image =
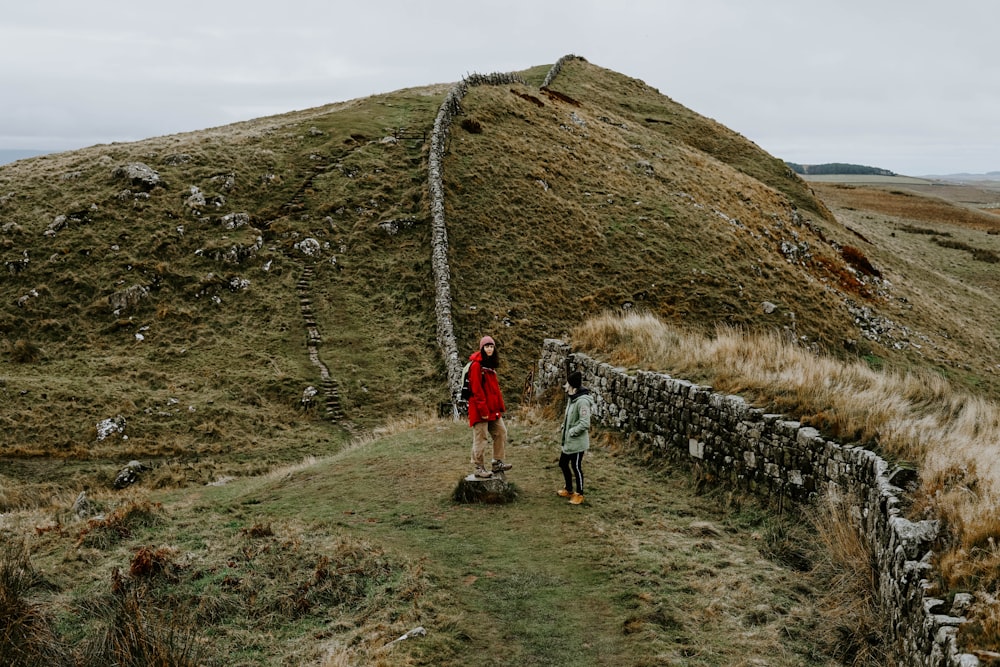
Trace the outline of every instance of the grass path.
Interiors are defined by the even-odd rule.
[[[686,476],[653,471],[629,458],[596,446],[584,461],[589,483],[584,506],[571,506],[553,492],[562,485],[555,444],[556,423],[530,415],[512,422],[508,460],[516,466],[507,477],[521,491],[517,502],[505,506],[457,505],[449,497],[460,477],[468,473],[470,433],[467,425],[436,421],[362,445],[253,489],[255,510],[272,519],[287,515],[332,532],[343,532],[386,548],[388,552],[418,562],[431,585],[416,605],[427,636],[395,645],[390,664],[482,665],[830,665],[813,644],[820,620],[807,576],[760,556],[766,514],[747,510],[726,516],[719,497],[696,496]]]

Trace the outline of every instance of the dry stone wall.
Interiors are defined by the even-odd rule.
[[[656,372],[630,372],[591,359],[558,340],[545,340],[534,386],[536,396],[562,384],[569,370],[580,370],[595,399],[595,415],[598,425],[624,433],[642,449],[713,476],[720,483],[773,497],[778,503],[804,501],[827,495],[846,501],[852,507],[877,558],[880,593],[892,615],[893,653],[898,664],[916,667],[973,667],[981,664],[975,656],[958,652],[955,637],[972,596],[958,595],[950,605],[925,593],[930,572],[930,548],[939,528],[936,521],[912,522],[903,517],[898,488],[891,483],[893,472],[885,460],[868,450],[827,440],[817,430],[748,405],[743,399]]]
[[[428,163],[428,185],[432,218],[432,269],[435,286],[435,311],[438,345],[445,363],[453,410],[458,417],[457,407],[460,403],[461,373],[464,364],[459,358],[451,308],[450,269],[448,258],[448,241],[445,211],[443,180],[443,161],[448,149],[451,127],[454,117],[463,114],[461,102],[470,87],[480,85],[505,85],[515,83],[527,86],[525,79],[514,73],[470,74],[450,89],[436,116],[430,140]],[[568,54],[559,59],[550,69],[543,81],[542,88],[546,87],[559,73],[564,63],[573,59],[585,60],[578,56]]]
[[[583,57],[571,54],[567,54],[559,59],[549,70],[540,87],[544,88],[548,87],[561,71],[561,69],[565,63],[571,60],[586,60]]]
[[[448,241],[445,214],[443,179],[443,161],[448,149],[450,130],[454,117],[462,114],[461,102],[470,87],[480,85],[506,85],[514,83],[527,85],[522,76],[512,73],[472,74],[453,86],[439,108],[432,131],[428,161],[428,184],[432,217],[432,267],[435,285],[435,311],[437,331],[437,341],[445,362],[453,403],[457,405],[461,384],[462,363],[459,358],[451,310],[450,271],[448,260]]]

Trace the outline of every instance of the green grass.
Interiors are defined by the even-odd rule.
[[[77,522],[29,537],[33,566],[53,585],[33,595],[65,638],[83,637],[101,627],[120,595],[134,595],[160,645],[195,646],[201,664],[260,665],[340,659],[367,664],[461,665],[473,659],[487,665],[726,664],[826,665],[814,579],[768,554],[779,520],[751,504],[740,506],[724,495],[697,495],[687,476],[652,469],[617,446],[596,444],[586,460],[587,501],[572,507],[553,492],[562,485],[551,421],[535,411],[512,417],[508,459],[516,465],[509,478],[522,493],[509,505],[462,505],[450,500],[455,483],[468,472],[468,425],[432,420],[345,449],[342,453],[225,485],[153,492],[135,498],[79,540]],[[392,640],[420,625],[428,635],[388,646]],[[120,585],[109,573],[122,572]]]
[[[3,206],[4,219],[15,223],[3,234],[3,260],[20,257],[22,245],[31,244],[29,269],[3,285],[10,304],[0,314],[4,410],[0,416],[5,433],[19,434],[2,442],[0,454],[8,456],[56,456],[68,460],[64,478],[75,488],[80,460],[105,461],[103,477],[113,476],[119,456],[150,459],[173,467],[174,473],[161,479],[204,481],[206,476],[239,473],[333,451],[350,437],[347,431],[328,428],[319,412],[305,413],[298,406],[304,388],[320,379],[305,353],[305,328],[294,287],[305,266],[316,263],[314,310],[324,339],[323,357],[340,385],[341,402],[358,428],[378,424],[403,401],[411,405],[433,403],[442,385],[434,340],[416,332],[432,330],[426,226],[417,225],[410,238],[391,239],[375,223],[393,216],[422,219],[425,182],[420,149],[377,142],[400,126],[427,130],[445,89],[412,90],[185,135],[158,138],[127,145],[101,146],[38,160],[27,174],[10,165],[0,177],[12,193]],[[164,183],[145,198],[118,195],[128,185],[111,177],[114,165],[143,160],[159,171]],[[132,285],[146,286],[149,295],[127,311],[114,314],[106,298]],[[119,414],[127,419],[127,438],[95,443],[95,423]],[[224,204],[194,210],[184,203],[191,185]],[[293,246],[308,236],[325,244],[321,257],[309,259]],[[226,230],[221,216],[242,211],[250,214],[251,226]],[[261,249],[237,263],[227,258],[226,250],[253,247],[261,237]],[[50,238],[41,232],[59,214],[69,214],[69,223]],[[246,289],[231,289],[234,280],[247,281]],[[30,296],[21,308],[15,300]]]

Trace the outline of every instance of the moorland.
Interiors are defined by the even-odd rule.
[[[821,553],[803,551],[823,528],[796,525],[721,491],[698,494],[681,475],[643,460],[612,433],[595,434],[593,504],[572,515],[549,494],[559,398],[528,391],[542,339],[583,339],[581,324],[610,313],[648,313],[687,335],[712,339],[723,328],[747,337],[774,334],[809,356],[943,381],[951,394],[991,402],[999,397],[997,275],[1000,223],[988,190],[967,186],[807,182],[746,138],[631,77],[573,58],[546,91],[538,88],[550,66],[521,71],[525,84],[470,87],[449,138],[443,171],[454,326],[463,355],[487,332],[499,340],[522,500],[506,508],[456,506],[450,488],[467,470],[467,426],[435,415],[451,391],[436,337],[426,139],[449,85],[418,87],[205,130],[36,157],[0,166],[0,527],[6,540],[0,579],[34,664],[101,664],[112,656],[169,655],[174,664],[458,664],[474,654],[487,664],[803,664],[872,659],[855,611],[830,619],[832,581]],[[926,488],[952,493],[990,487],[991,470],[967,470],[925,476]],[[977,570],[952,566],[952,586],[990,588]],[[143,464],[136,483],[117,490],[113,480],[132,459]],[[789,405],[787,388],[777,385],[754,400]],[[955,563],[975,560],[957,532]],[[998,444],[986,432],[969,446],[988,452]],[[428,635],[392,643],[417,626]]]

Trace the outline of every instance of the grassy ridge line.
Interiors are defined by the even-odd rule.
[[[452,270],[463,279],[453,285],[455,328],[464,345],[472,347],[483,332],[497,336],[509,365],[508,376],[524,377],[532,369],[542,338],[558,337],[577,322],[611,308],[638,308],[710,329],[717,320],[768,328],[790,322],[811,340],[834,350],[858,335],[831,285],[847,274],[824,268],[844,265],[815,224],[800,214],[789,196],[691,145],[714,128],[643,84],[576,60],[566,64],[557,81],[561,92],[486,88],[470,91],[465,104],[470,126],[477,123],[481,133],[456,129],[447,165],[450,218],[463,221],[449,230]],[[787,259],[782,250],[803,245],[825,261],[808,269]],[[741,142],[732,137],[722,146],[743,163],[761,156],[758,149],[736,154]],[[766,300],[781,305],[774,317],[762,317],[759,305]],[[654,116],[671,122],[645,122]]]

